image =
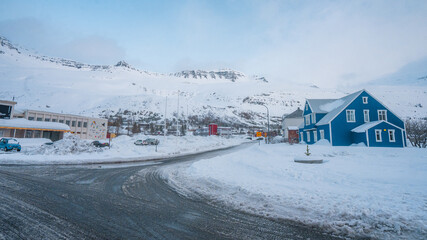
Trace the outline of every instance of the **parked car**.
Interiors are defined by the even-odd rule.
[[[17,150],[18,152],[21,151],[21,146],[17,140],[13,138],[1,138],[0,141],[0,149],[6,151]]]
[[[92,141],[94,142],[90,143],[96,147],[109,147],[109,143],[102,143],[98,141]]]
[[[133,143],[136,145],[157,145],[159,144],[159,140],[157,139],[152,138],[148,138],[144,140],[138,140]]]

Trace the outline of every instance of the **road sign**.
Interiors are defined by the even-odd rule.
[[[256,137],[261,137],[262,136],[262,132],[256,132]]]

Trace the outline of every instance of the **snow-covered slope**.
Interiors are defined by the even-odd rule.
[[[189,70],[168,74],[155,73],[137,69],[122,60],[114,65],[89,65],[70,60],[40,56],[14,45],[4,38],[0,39],[0,99],[12,100],[13,96],[18,103],[17,108],[26,108],[68,113],[102,116],[126,110],[139,113],[136,117],[145,117],[153,119],[163,119],[165,112],[169,119],[177,114],[179,93],[179,117],[194,116],[245,125],[266,124],[266,109],[259,104],[267,105],[273,120],[302,106],[306,98],[337,98],[360,89],[325,89],[311,86],[284,84],[273,84],[264,77],[258,76],[248,76],[243,73],[227,69],[214,71]],[[425,104],[427,93],[426,85],[408,86],[376,86],[370,87],[364,86],[402,117],[427,117]]]

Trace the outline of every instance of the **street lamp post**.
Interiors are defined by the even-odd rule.
[[[270,128],[269,123],[269,110],[267,106],[262,104],[260,105],[263,106],[267,109],[267,119],[268,123],[267,136],[267,144],[269,144],[269,136],[270,138],[269,134],[270,136],[269,131],[269,126]]]

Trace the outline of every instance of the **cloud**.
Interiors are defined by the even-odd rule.
[[[75,39],[63,45],[57,50],[62,56],[84,62],[84,63],[99,64],[114,64],[120,60],[125,59],[126,55],[124,48],[120,47],[116,41],[112,39],[107,38],[98,36],[90,36],[82,38]]]
[[[427,56],[427,18],[425,14],[426,4],[419,6],[417,4],[407,5],[401,2],[383,2],[379,4],[368,2],[336,2],[330,4],[299,6],[284,6],[274,2],[278,5],[273,8],[269,5],[267,10],[261,10],[259,19],[268,23],[264,33],[269,39],[270,45],[264,45],[260,54],[254,56],[243,64],[245,69],[250,69],[268,74],[279,81],[290,81],[310,83],[326,86],[349,85],[356,83],[363,83],[393,72],[408,63]],[[281,15],[276,11],[271,11],[271,16],[265,13],[271,9],[282,9],[291,7],[294,9],[287,14],[285,10]]]

